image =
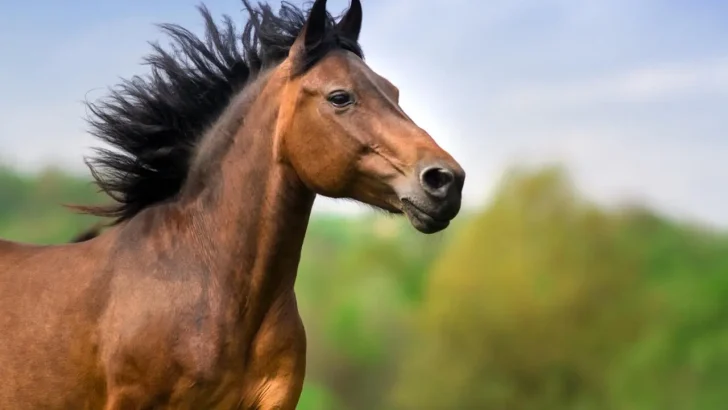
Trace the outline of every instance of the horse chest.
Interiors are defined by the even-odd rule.
[[[208,341],[204,343],[194,343],[194,347],[177,360],[185,369],[172,377],[174,383],[166,387],[170,393],[166,404],[159,408],[181,410],[211,409],[228,410],[252,408],[253,403],[261,403],[269,401],[278,401],[277,397],[269,398],[270,393],[280,394],[281,386],[290,383],[288,376],[280,377],[276,373],[283,368],[285,376],[292,373],[278,360],[288,355],[287,351],[263,357],[256,353],[261,347],[254,344],[247,349],[235,348],[226,348],[219,344]],[[210,349],[211,345],[218,345],[213,354]]]
[[[179,410],[210,409],[228,410],[240,409],[243,402],[245,380],[245,376],[239,372],[225,371],[217,374],[214,380],[202,379],[193,380],[183,377],[179,379],[174,387],[168,403],[164,408]]]
[[[142,403],[156,403],[154,409],[229,409],[248,408],[248,403],[280,402],[282,396],[297,391],[302,382],[304,370],[305,338],[292,291],[282,295],[261,313],[262,321],[249,321],[234,314],[240,309],[229,309],[232,305],[226,297],[211,297],[187,290],[189,296],[181,299],[186,287],[179,287],[176,297],[165,288],[162,296],[141,304],[138,298],[130,298],[126,295],[111,307],[103,322],[102,358],[105,363],[107,382],[112,380],[123,381],[116,386],[111,382],[109,394],[113,397],[115,391],[137,391],[144,396],[137,399]],[[143,288],[147,293],[153,284],[145,282]]]
[[[259,327],[241,344],[232,343],[214,344],[222,347],[219,351],[219,358],[212,367],[199,366],[208,362],[206,348],[199,349],[192,356],[197,364],[195,376],[197,381],[191,389],[180,396],[180,400],[189,400],[195,403],[191,408],[225,409],[252,408],[258,405],[286,408],[285,404],[293,392],[300,390],[303,380],[305,357],[305,338],[299,316],[292,298],[282,304],[283,308],[274,310],[271,314],[267,315]],[[231,339],[240,342],[242,338],[236,337]],[[183,406],[171,408],[189,408]]]
[[[175,344],[157,345],[152,337],[147,339],[152,347],[147,349],[129,347],[111,359],[109,367],[112,371],[111,380],[124,380],[124,382],[112,387],[108,393],[113,398],[116,391],[124,395],[131,394],[120,399],[136,402],[142,405],[149,405],[156,410],[239,409],[245,395],[244,389],[250,378],[247,371],[244,354],[230,347],[225,340],[214,335],[192,334],[178,337]]]

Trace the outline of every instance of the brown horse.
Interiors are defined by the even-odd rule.
[[[404,213],[419,232],[432,233],[443,230],[459,211],[465,174],[461,167],[403,112],[398,103],[398,88],[366,66],[358,42],[362,18],[361,4],[356,0],[338,22],[326,11],[325,0],[317,0],[307,12],[285,3],[277,14],[267,5],[253,6],[244,1],[249,17],[241,36],[228,17],[217,26],[204,6],[200,8],[207,25],[204,40],[177,25],[162,25],[173,41],[170,52],[157,45],[147,60],[153,69],[151,75],[126,81],[102,103],[91,104],[93,133],[117,150],[101,150],[89,164],[99,186],[116,201],[112,207],[84,209],[95,215],[115,217],[113,226],[91,239],[77,243],[43,247],[0,242],[0,409],[295,409],[304,380],[306,340],[294,293],[294,282],[311,209],[316,195],[353,199],[393,213]]]

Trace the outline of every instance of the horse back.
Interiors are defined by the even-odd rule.
[[[42,246],[0,240],[0,381],[0,408],[26,409],[39,408],[52,403],[54,408],[79,408],[76,403],[88,403],[89,397],[83,397],[79,386],[95,385],[100,378],[95,353],[95,325],[103,308],[104,284],[98,280],[99,246],[91,241],[77,244]],[[103,386],[99,386],[99,392],[103,392]]]
[[[0,239],[0,277],[14,266],[43,248],[43,246],[27,244],[5,240]]]

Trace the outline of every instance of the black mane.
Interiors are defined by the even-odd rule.
[[[247,0],[242,1],[249,17],[242,32],[237,32],[231,18],[225,15],[219,28],[204,5],[198,7],[205,22],[205,38],[201,39],[179,25],[161,24],[161,28],[171,39],[170,49],[166,50],[157,44],[152,44],[153,52],[143,60],[151,67],[151,75],[124,80],[103,102],[89,105],[92,116],[89,120],[92,134],[114,147],[116,151],[101,148],[96,150],[97,156],[86,161],[99,188],[117,202],[107,207],[78,207],[88,213],[115,218],[114,225],[129,219],[145,208],[176,197],[186,180],[194,149],[205,131],[222,113],[232,98],[262,71],[278,64],[287,57],[290,49],[305,23],[309,13],[285,1],[276,15],[269,5],[251,6]],[[318,46],[316,52],[295,63],[294,76],[305,72],[329,51],[338,48],[346,49],[363,58],[359,45],[339,35],[334,17],[327,13],[327,31],[324,42]]]

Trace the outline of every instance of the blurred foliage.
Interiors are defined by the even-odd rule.
[[[673,221],[645,208],[605,209],[582,198],[562,169],[553,167],[539,170],[514,170],[506,176],[489,205],[474,215],[462,214],[451,228],[438,235],[420,235],[403,219],[374,214],[357,218],[316,214],[312,219],[304,248],[297,287],[299,306],[307,329],[309,352],[306,383],[299,407],[304,410],[514,409],[632,410],[663,409],[696,410],[724,409],[728,400],[728,263],[728,234]],[[36,243],[63,243],[95,221],[62,208],[62,204],[89,204],[104,200],[87,181],[52,170],[36,175],[23,175],[0,167],[0,237]]]
[[[601,210],[581,201],[558,169],[551,169],[533,177],[514,173],[504,185],[490,208],[478,217],[435,264],[429,284],[428,299],[417,318],[421,320],[421,340],[406,359],[394,398],[400,409],[441,408],[534,409],[610,409],[609,377],[620,357],[637,341],[649,319],[652,303],[641,276],[640,260],[630,253],[620,251],[619,240],[620,227]]]
[[[71,177],[55,169],[48,169],[37,175],[27,175],[14,172],[0,165],[0,238],[43,244],[57,243],[67,241],[83,227],[91,225],[95,218],[70,211],[64,205],[86,205],[98,203],[104,199],[87,180]]]

